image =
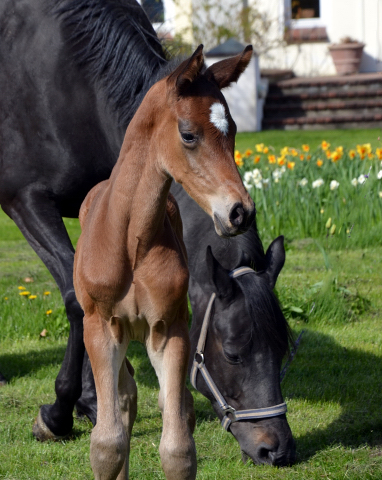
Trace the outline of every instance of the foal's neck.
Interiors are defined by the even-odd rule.
[[[133,265],[153,247],[165,228],[166,208],[168,196],[172,180],[170,176],[161,169],[160,162],[160,152],[153,144],[153,127],[142,120],[142,112],[137,118],[134,118],[127,130],[118,161],[110,177],[110,214],[114,219],[113,224],[119,233],[122,242],[127,242],[128,253]]]

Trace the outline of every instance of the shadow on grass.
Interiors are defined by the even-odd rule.
[[[382,359],[376,355],[355,349],[344,348],[331,337],[317,332],[306,331],[297,355],[288,373],[283,389],[284,397],[303,399],[318,404],[314,407],[316,411],[330,409],[330,404],[336,404],[340,406],[342,411],[339,417],[327,426],[323,428],[312,426],[311,430],[296,439],[297,447],[297,462],[304,462],[318,451],[326,448],[331,445],[341,445],[352,448],[358,448],[366,445],[375,446],[382,444]]]
[[[50,346],[48,347],[44,345],[41,350],[29,349],[24,353],[14,353],[0,354],[0,371],[8,381],[15,377],[24,377],[37,372],[42,368],[52,366],[57,366],[57,374],[64,358],[65,346]]]

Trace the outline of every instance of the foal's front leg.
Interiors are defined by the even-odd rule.
[[[149,336],[147,347],[151,362],[155,369],[160,383],[159,405],[162,411],[163,429],[159,450],[163,469],[167,480],[195,480],[197,467],[196,462],[196,451],[192,433],[194,426],[194,415],[192,397],[185,385],[189,352],[190,348],[187,323],[187,313],[184,313],[167,330],[167,338],[160,333],[167,329],[160,328],[156,331],[155,325]],[[162,344],[165,343],[165,348],[160,348]],[[182,307],[182,313],[186,310]]]
[[[136,387],[132,376],[133,370],[125,361],[125,356],[127,345],[127,338],[119,338],[113,334],[111,320],[104,320],[97,314],[84,317],[84,341],[92,366],[98,399],[97,422],[91,434],[90,459],[94,475],[96,480],[124,480],[128,478],[128,458],[130,434],[136,414]]]

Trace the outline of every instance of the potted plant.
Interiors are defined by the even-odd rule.
[[[337,44],[333,44],[329,46],[329,50],[331,55],[338,75],[345,75],[354,74],[358,72],[363,50],[365,44],[357,41],[349,37],[345,37]]]

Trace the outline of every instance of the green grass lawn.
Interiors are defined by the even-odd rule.
[[[294,333],[304,330],[299,350],[281,386],[288,405],[288,419],[297,444],[297,461],[294,466],[281,469],[242,463],[239,446],[233,437],[222,429],[207,400],[194,390],[197,425],[194,435],[198,454],[198,479],[235,480],[265,479],[280,480],[357,480],[382,478],[382,280],[382,244],[374,244],[361,248],[353,245],[339,246],[324,236],[316,240],[295,236],[288,239],[286,264],[278,280],[277,291]],[[89,450],[91,426],[89,422],[76,419],[72,436],[64,441],[53,443],[38,443],[32,436],[32,426],[40,405],[54,401],[54,382],[62,361],[66,342],[67,326],[58,289],[46,269],[22,238],[16,227],[4,214],[0,214],[0,370],[9,380],[9,384],[0,389],[0,479],[13,480],[93,479],[89,461]],[[157,405],[158,383],[143,346],[134,342],[129,346],[128,355],[135,369],[138,388],[138,417],[133,430],[130,479],[163,479],[158,450],[161,432],[161,418]],[[74,242],[79,234],[78,221],[66,220]],[[20,295],[19,286],[25,287],[35,298]],[[317,138],[331,140],[319,131]],[[306,135],[300,143],[312,143]],[[283,139],[282,146],[294,144]],[[262,132],[277,136],[280,132]],[[45,328],[48,335],[39,337]],[[266,142],[263,137],[255,142]]]

